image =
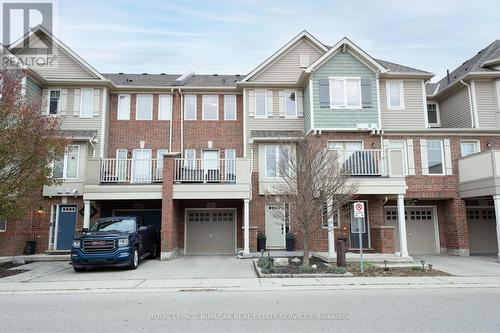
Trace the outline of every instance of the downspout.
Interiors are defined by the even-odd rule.
[[[172,138],[173,126],[174,108],[174,90],[175,89],[171,88],[171,94],[172,98],[171,99],[172,103],[171,108],[171,116],[169,130],[169,152],[172,152]]]
[[[180,87],[179,90],[180,103],[181,115],[181,120],[180,125],[181,123],[180,130],[180,149],[181,157],[184,157],[183,140],[183,126],[184,116],[183,101],[183,97],[182,92]]]
[[[468,90],[469,103],[470,107],[471,124],[471,128],[475,128],[475,119],[474,115],[475,113],[474,109],[475,107],[473,102],[472,101],[471,89],[470,85],[464,82],[463,80],[464,79],[460,80],[460,83],[466,86]]]
[[[89,140],[89,142],[93,149],[93,158],[95,158],[96,147],[95,146],[93,142],[94,142],[96,135],[95,133]]]

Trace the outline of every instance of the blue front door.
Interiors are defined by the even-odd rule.
[[[77,212],[77,207],[74,205],[59,205],[58,212],[58,220],[57,239],[57,243],[56,250],[70,250],[72,246],[72,242],[74,238],[76,224]]]

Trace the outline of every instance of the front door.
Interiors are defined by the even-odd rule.
[[[58,208],[57,234],[56,247],[57,250],[70,250],[72,246],[72,242],[74,238],[75,231],[76,225],[77,211],[77,207],[74,205],[59,205]]]
[[[146,183],[151,182],[151,163],[152,153],[150,149],[134,149],[133,154],[132,175],[133,173],[132,182],[139,183]]]
[[[285,246],[285,225],[283,217],[283,205],[266,205],[265,220],[266,248],[271,249],[283,249]]]
[[[360,249],[359,238],[359,232],[361,232],[363,249],[369,248],[369,240],[368,233],[369,229],[368,224],[368,204],[369,203],[365,202],[365,217],[361,219],[361,229],[359,223],[358,218],[354,218],[354,203],[350,203],[350,247],[354,249]]]
[[[204,173],[204,179],[209,182],[218,181],[219,177],[219,152],[216,150],[203,150],[202,153]]]

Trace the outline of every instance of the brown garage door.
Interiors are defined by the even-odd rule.
[[[186,210],[186,239],[185,250],[186,254],[236,254],[235,232],[236,233],[234,210]]]
[[[470,254],[494,254],[498,253],[496,233],[496,225],[494,208],[467,208],[468,233],[469,235],[469,246]]]

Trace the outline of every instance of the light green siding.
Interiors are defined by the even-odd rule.
[[[319,68],[313,74],[313,88],[314,110],[314,129],[331,128],[357,128],[358,124],[366,124],[369,126],[372,124],[378,124],[378,115],[376,81],[375,72],[369,68],[348,52],[343,53],[338,53],[328,60]],[[359,77],[363,80],[369,80],[371,83],[371,96],[372,102],[370,108],[365,108],[357,110],[347,109],[344,110],[340,109],[320,108],[319,97],[319,80],[326,79],[333,76],[348,77]]]
[[[304,126],[304,131],[306,134],[310,131],[311,127],[311,122],[310,124],[311,119],[310,106],[310,90],[309,83],[305,86],[303,96],[303,106]]]
[[[41,99],[42,95],[42,87],[40,86],[34,81],[29,77],[26,77],[26,96],[30,99],[34,100],[38,100]]]

